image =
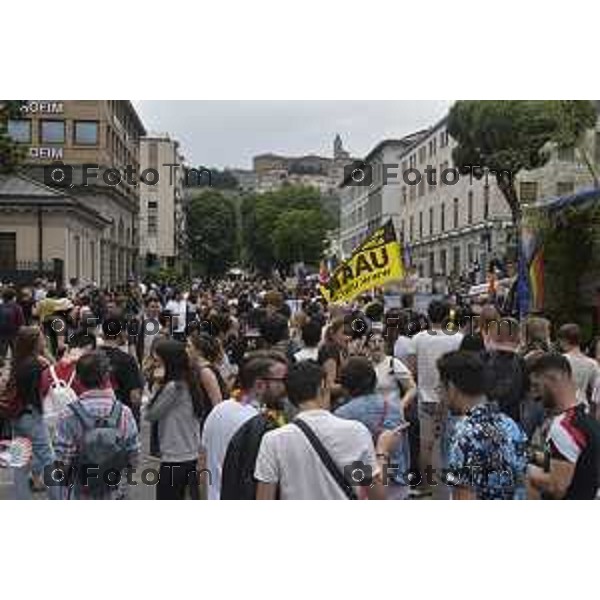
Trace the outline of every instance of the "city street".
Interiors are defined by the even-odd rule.
[[[148,424],[143,423],[142,428],[142,441],[143,449],[140,464],[136,471],[134,479],[139,485],[130,487],[130,499],[139,500],[154,500],[155,494],[154,486],[145,485],[140,481],[141,474],[144,469],[158,469],[158,461],[149,456],[147,452],[149,447],[149,436],[150,428]],[[11,488],[12,474],[9,469],[0,468],[0,500],[11,499]],[[45,500],[45,494],[43,493],[34,493],[34,500]]]

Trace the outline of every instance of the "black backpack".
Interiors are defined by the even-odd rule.
[[[565,499],[595,499],[600,485],[600,423],[594,418],[585,412],[585,407],[578,404],[575,420],[576,427],[584,431],[587,437],[588,443],[578,459],[572,482],[565,496]],[[591,478],[586,480],[581,478],[583,473],[591,474]]]

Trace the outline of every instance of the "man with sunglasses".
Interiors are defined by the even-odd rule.
[[[209,465],[213,464],[214,444],[210,441],[216,436],[212,433],[213,429],[229,429],[225,434],[231,436],[222,463],[220,499],[254,499],[256,495],[256,482],[254,478],[254,470],[259,448],[263,435],[285,423],[284,402],[286,394],[287,361],[281,354],[270,351],[257,351],[248,358],[242,367],[241,375],[242,393],[241,405],[231,417],[235,420],[243,419],[233,431],[225,420],[216,421],[222,411],[231,412],[227,402],[217,405],[207,420],[203,435],[203,441],[207,451]],[[254,416],[247,416],[251,409],[255,411]],[[217,454],[224,454],[217,449]],[[216,470],[220,470],[220,464]]]

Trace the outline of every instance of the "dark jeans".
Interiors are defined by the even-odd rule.
[[[199,500],[199,495],[197,467],[197,460],[178,463],[166,463],[162,462],[160,465],[160,476],[159,481],[156,487],[156,500],[186,500],[186,490],[189,489],[191,499],[195,500]]]

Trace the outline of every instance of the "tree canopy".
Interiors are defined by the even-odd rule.
[[[8,134],[8,120],[14,118],[19,118],[20,112],[21,101],[4,101],[0,100],[0,173],[4,173],[11,172],[18,164],[22,158],[23,154],[22,149],[12,140]]]
[[[549,154],[545,151],[547,143],[552,142],[564,147],[577,145],[585,131],[594,126],[597,118],[594,106],[590,101],[458,101],[451,108],[447,123],[447,132],[458,143],[453,152],[453,163],[464,172],[472,169],[474,176],[483,175],[484,168],[496,175],[496,180],[510,208],[515,223],[520,222],[521,208],[515,186],[515,179],[520,170],[532,170],[542,166],[549,160]],[[482,171],[478,172],[472,167],[481,167]]]
[[[324,207],[318,190],[312,187],[284,186],[279,191],[245,197],[242,206],[243,242],[248,262],[257,269],[265,272],[276,266],[286,269],[296,262],[315,264],[320,260],[327,230],[335,226],[331,215]]]
[[[234,202],[217,191],[210,190],[202,193],[191,200],[187,210],[187,229],[190,253],[196,266],[205,274],[212,277],[224,274],[237,258],[236,229],[236,212]]]

